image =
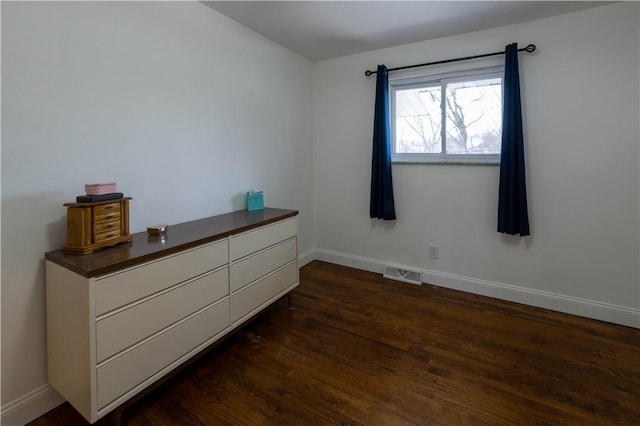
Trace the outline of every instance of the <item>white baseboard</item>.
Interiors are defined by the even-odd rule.
[[[32,421],[65,402],[64,398],[57,393],[49,384],[46,384],[1,407],[0,424],[3,426],[22,426]]]
[[[315,252],[314,250],[310,250],[298,256],[298,264],[299,268],[301,268],[307,264],[315,260]]]
[[[580,298],[506,284],[487,281],[430,270],[423,270],[423,281],[439,286],[510,301],[561,312],[636,328],[640,328],[640,309],[626,307]]]
[[[636,309],[617,305],[527,288],[513,285],[482,280],[470,277],[422,269],[422,282],[434,285],[515,302],[561,312],[636,328],[640,328],[640,309]],[[315,259],[381,274],[387,262],[375,259],[366,258],[327,250],[317,249]]]
[[[344,266],[352,267],[358,269],[376,273],[382,274],[384,270],[384,265],[388,263],[388,262],[381,260],[357,256],[347,254],[338,252],[320,249],[316,249],[316,254],[315,259]]]

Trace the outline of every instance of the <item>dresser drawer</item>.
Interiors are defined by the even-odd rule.
[[[119,219],[121,216],[121,202],[116,202],[118,203],[113,203],[96,206],[93,209],[94,218],[94,222],[109,221],[107,220]]]
[[[151,377],[175,361],[183,362],[187,359],[186,354],[222,331],[229,326],[229,307],[228,298],[224,298],[212,306],[196,315],[114,359],[107,363],[97,368],[97,404],[100,409]]]
[[[117,230],[121,228],[121,222],[120,218],[115,220],[109,220],[101,222],[98,222],[94,224],[94,232],[97,234],[114,230]]]
[[[234,261],[262,249],[297,235],[297,217],[283,221],[268,225],[259,229],[240,234],[230,237],[230,244],[229,248],[230,254],[230,260]]]
[[[231,292],[235,291],[255,280],[273,271],[297,258],[297,241],[295,237],[288,240],[244,258],[236,263],[232,264],[230,268],[230,274]]]
[[[209,273],[194,280],[178,286],[149,299],[101,319],[96,322],[97,361],[100,362],[109,357],[182,319],[229,294],[228,277],[228,268],[224,268],[215,272]]]
[[[228,262],[228,245],[226,239],[221,241],[200,247],[131,268],[114,274],[96,278],[95,289],[95,310],[97,316],[119,307],[130,303],[224,265]]]
[[[284,267],[242,289],[231,296],[231,303],[232,323],[237,321],[246,315],[251,313],[257,308],[261,306],[267,302],[272,301],[284,294],[285,290],[293,288],[298,281],[298,271],[297,262],[294,261]]]
[[[96,233],[94,239],[94,243],[97,243],[106,241],[120,237],[122,234],[120,229],[118,228],[119,229],[114,229],[99,233]]]

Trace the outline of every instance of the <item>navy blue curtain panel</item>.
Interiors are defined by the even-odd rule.
[[[394,202],[391,165],[390,129],[389,108],[388,71],[384,65],[378,65],[377,72],[374,124],[370,204],[370,217],[386,220],[396,220]]]
[[[503,109],[501,154],[499,188],[498,219],[498,232],[514,235],[519,234],[523,236],[530,235],[525,178],[525,166],[523,132],[519,78],[517,42],[506,46],[505,55],[505,71],[503,85]]]

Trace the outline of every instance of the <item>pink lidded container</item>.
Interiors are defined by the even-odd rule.
[[[99,195],[108,194],[116,192],[116,182],[110,183],[88,184],[85,185],[85,191],[86,195]]]

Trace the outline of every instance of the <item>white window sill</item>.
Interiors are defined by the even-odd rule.
[[[427,157],[420,155],[410,154],[409,156],[405,155],[400,155],[394,156],[392,153],[392,164],[417,164],[440,165],[479,165],[500,166],[500,158],[494,156],[487,158],[475,158],[471,157],[457,158]],[[412,159],[411,157],[415,155]]]

